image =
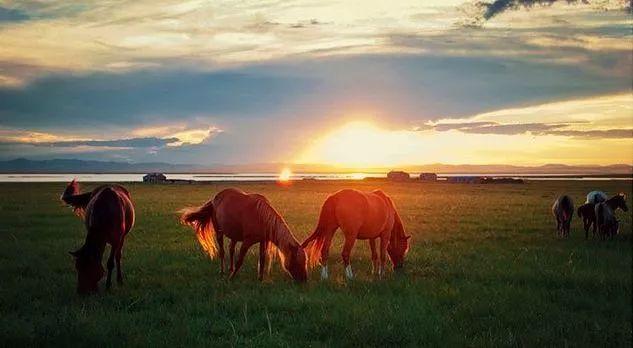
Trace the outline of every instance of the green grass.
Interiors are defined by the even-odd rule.
[[[340,346],[440,346],[630,346],[632,342],[632,258],[630,213],[618,212],[623,233],[611,241],[585,240],[578,217],[574,218],[570,240],[556,240],[550,206],[557,194],[569,193],[578,205],[592,188],[631,194],[631,182],[552,181],[513,185],[406,184],[370,182],[346,183],[297,183],[287,188],[269,184],[238,184],[243,190],[265,194],[286,219],[299,240],[303,240],[315,225],[320,206],[328,194],[347,186],[366,190],[381,188],[394,198],[413,242],[403,274],[388,274],[387,279],[377,280],[370,275],[370,260],[367,242],[357,242],[351,257],[357,280],[345,282],[340,261],[341,238],[336,239],[330,256],[331,280],[320,283],[317,271],[312,271],[310,282],[304,286],[295,285],[275,264],[271,279],[257,282],[255,248],[250,253],[238,277],[231,283],[218,274],[219,265],[202,254],[191,229],[178,225],[176,211],[185,206],[201,204],[227,185],[128,185],[136,205],[138,222],[126,241],[123,260],[125,285],[92,297],[80,297],[75,294],[75,272],[68,251],[81,246],[85,233],[82,223],[57,200],[64,184],[0,184],[0,345],[117,346],[175,345]]]

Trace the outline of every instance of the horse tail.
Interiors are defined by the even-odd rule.
[[[83,216],[86,208],[92,197],[92,192],[81,194],[64,194],[60,197],[62,201],[66,204],[71,206],[76,215]]]
[[[317,225],[313,233],[300,245],[305,249],[308,260],[309,267],[315,267],[319,262],[321,253],[325,245],[327,233],[331,232],[333,225],[336,225],[335,216],[335,209],[337,200],[336,196],[331,196],[327,198],[322,207]]]
[[[215,215],[215,211],[213,203],[213,198],[200,207],[196,208],[186,208],[181,211],[180,223],[193,227],[195,230],[197,239],[205,252],[213,259],[218,253],[218,248],[216,240],[216,233],[217,223]]]

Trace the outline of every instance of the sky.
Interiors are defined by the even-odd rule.
[[[67,158],[114,161],[198,164],[311,163],[360,168],[438,163],[540,165],[550,163],[575,164],[633,164],[633,39],[631,7],[627,0],[565,1],[546,0],[316,1],[309,0],[267,1],[124,1],[0,1],[0,160]]]

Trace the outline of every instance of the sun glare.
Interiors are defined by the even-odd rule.
[[[284,168],[280,173],[278,179],[279,182],[289,182],[291,178],[292,174],[291,170],[288,168]]]
[[[369,122],[351,122],[315,141],[300,157],[299,162],[322,161],[329,164],[361,168],[366,168],[378,165],[392,165],[402,161],[398,151],[408,147],[408,138],[404,132],[398,132],[386,131]]]

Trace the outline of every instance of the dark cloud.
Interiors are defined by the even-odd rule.
[[[577,4],[593,4],[597,6],[603,5],[601,1],[591,0],[496,0],[492,1],[476,1],[469,9],[465,11],[468,18],[465,21],[465,26],[480,26],[484,22],[508,10],[527,9],[536,6],[549,6],[555,3],[564,3],[572,5]],[[621,9],[627,12],[631,12],[631,1],[622,1]]]
[[[3,7],[0,6],[0,24],[3,22],[18,22],[27,20],[31,17],[28,14],[20,10]]]
[[[14,145],[20,144],[25,145],[29,145],[41,147],[76,147],[80,146],[103,147],[143,148],[147,148],[162,147],[172,143],[179,142],[179,138],[166,138],[146,137],[144,138],[134,138],[110,140],[92,140],[70,141],[46,142],[6,142],[1,144]]]
[[[440,123],[430,126],[433,129],[441,132],[453,130],[457,130],[464,133],[477,134],[488,134],[511,135],[530,133],[534,135],[550,135],[569,136],[579,138],[633,138],[633,129],[586,130],[566,130],[560,128],[567,128],[574,123],[557,123],[553,124],[543,123],[532,123],[502,124],[494,122],[478,121],[474,122],[452,123]],[[424,128],[420,128],[421,130],[428,129],[428,127]]]

